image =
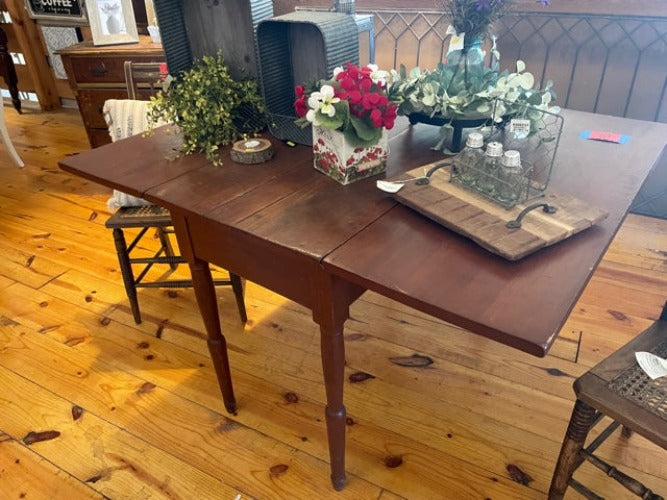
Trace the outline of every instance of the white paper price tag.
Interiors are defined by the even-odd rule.
[[[653,380],[667,375],[667,360],[661,358],[651,353],[645,352],[635,352],[636,359],[639,365],[646,374]]]
[[[530,131],[531,122],[527,119],[511,119],[510,122],[510,131],[517,139],[525,138],[529,135]]]
[[[454,27],[450,25],[446,30],[446,34],[451,36],[447,53],[448,54],[453,51],[458,50],[462,50],[464,47],[465,33],[457,33]]]

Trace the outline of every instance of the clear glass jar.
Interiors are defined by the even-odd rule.
[[[501,203],[514,206],[513,205],[522,200],[526,184],[526,180],[522,168],[519,151],[511,150],[507,150],[503,155],[498,173],[498,188],[496,196]]]
[[[486,150],[482,167],[482,171],[478,179],[477,184],[478,189],[489,196],[495,196],[498,186],[497,177],[500,168],[500,164],[503,153],[503,145],[499,142],[494,141],[487,144]]]
[[[474,186],[476,182],[484,160],[484,152],[482,148],[484,143],[483,134],[474,132],[468,135],[466,145],[462,151],[458,154],[454,160],[454,166],[460,181],[464,184],[470,186]]]

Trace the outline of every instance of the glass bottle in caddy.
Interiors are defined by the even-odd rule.
[[[513,205],[519,202],[523,201],[524,192],[527,186],[525,176],[522,168],[521,159],[519,151],[513,150],[508,150],[503,154],[497,176],[499,181],[496,197],[501,203],[506,204]]]
[[[484,143],[484,139],[482,134],[478,132],[474,132],[469,134],[464,148],[454,160],[454,166],[458,175],[460,182],[469,186],[473,186],[477,181],[479,173],[482,169],[484,158],[484,154],[482,147]]]
[[[494,141],[487,144],[487,145],[481,172],[477,182],[477,189],[489,196],[495,197],[498,185],[497,177],[500,167],[500,161],[503,155],[503,145],[499,142]]]

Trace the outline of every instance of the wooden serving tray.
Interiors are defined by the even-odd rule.
[[[394,196],[398,201],[446,227],[471,239],[484,248],[509,260],[518,260],[544,247],[554,244],[590,227],[606,218],[608,213],[571,196],[561,195],[547,190],[544,196],[516,206],[509,210],[455,183],[450,183],[449,166],[435,171],[431,176],[429,184],[421,186],[415,182],[408,182]],[[526,206],[544,202],[556,207],[557,211],[551,215],[538,208],[531,211],[523,218],[519,229],[508,228],[506,224],[517,217]],[[402,180],[412,177],[422,177],[432,164],[414,169],[389,180]]]

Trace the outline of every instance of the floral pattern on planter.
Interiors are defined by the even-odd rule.
[[[314,165],[315,169],[326,174],[343,185],[378,174],[386,170],[386,164],[389,151],[387,130],[384,129],[378,144],[368,147],[354,147],[347,142],[343,133],[320,126],[313,126],[313,143]]]

